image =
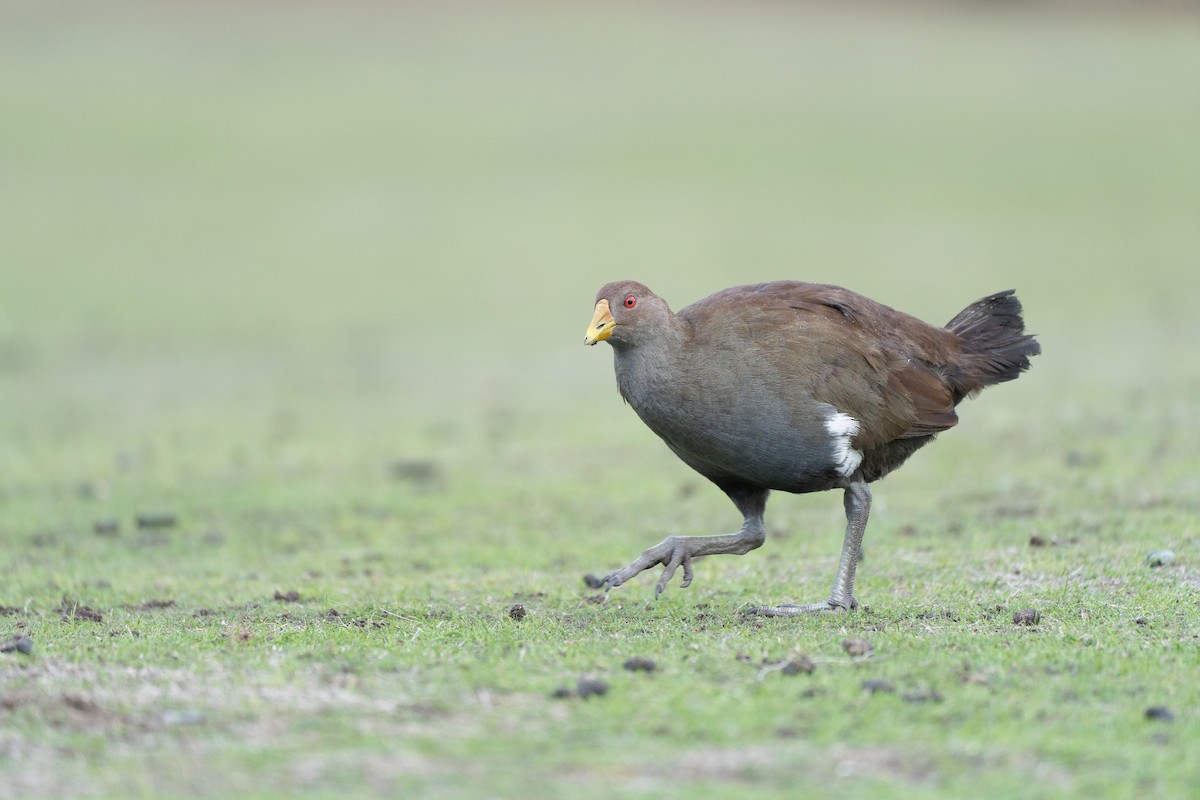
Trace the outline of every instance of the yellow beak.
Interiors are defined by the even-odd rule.
[[[591,346],[610,337],[616,325],[607,300],[601,299],[596,305],[593,318],[585,334],[585,344]]]

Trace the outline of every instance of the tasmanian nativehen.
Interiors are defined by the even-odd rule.
[[[725,492],[745,518],[740,531],[724,535],[670,536],[600,582],[607,590],[656,565],[665,565],[655,591],[660,594],[678,568],[683,567],[683,588],[692,583],[694,558],[718,554],[744,554],[764,544],[764,510],[770,489],[799,493],[843,489],[847,524],[840,562],[828,601],[753,608],[754,613],[773,616],[855,609],[854,578],[872,497],[869,485],[898,467],[938,433],[957,424],[957,403],[990,385],[1018,378],[1041,348],[1024,330],[1022,307],[1012,290],[979,299],[940,329],[841,287],[786,281],[728,288],[676,312],[640,282],[618,281],[601,287],[584,343],[610,342],[620,394],[678,457]]]

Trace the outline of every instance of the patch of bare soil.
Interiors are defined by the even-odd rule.
[[[157,599],[150,599],[138,604],[128,604],[122,607],[132,611],[146,611],[166,609],[174,607],[177,603],[173,600]]]

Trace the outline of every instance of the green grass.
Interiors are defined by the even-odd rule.
[[[29,634],[33,654],[0,653],[0,797],[613,797],[1185,797],[1200,780],[1199,650],[1200,390],[1200,235],[1200,33],[1193,16],[946,10],[900,15],[769,6],[433,7],[75,7],[11,4],[0,14],[0,639]],[[937,323],[985,293],[1016,286],[1046,350],[1028,375],[964,405],[961,425],[877,487],[853,615],[792,620],[743,619],[744,606],[823,597],[833,576],[843,526],[839,496],[772,497],[766,546],[746,556],[700,561],[694,586],[654,599],[650,573],[596,601],[580,578],[621,565],[668,533],[725,533],[740,522],[730,502],[673,458],[618,399],[606,349],[579,346],[597,286],[622,276],[643,279],[677,307],[726,285],[785,277],[841,283]],[[584,677],[609,684],[602,697],[555,699]],[[138,528],[139,514],[175,514],[174,527]],[[865,638],[873,655],[851,659],[841,642]],[[657,662],[649,675],[621,668],[631,655]],[[1175,563],[1151,570],[1147,553],[1173,549]],[[805,656],[813,674],[786,675],[781,666]],[[1041,612],[1035,627],[1012,623],[1026,607]],[[1145,719],[1151,706],[1169,707],[1173,722]],[[890,681],[894,692],[866,692],[865,680]]]

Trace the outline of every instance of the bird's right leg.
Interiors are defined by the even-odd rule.
[[[606,590],[621,585],[642,572],[659,564],[665,567],[656,585],[655,597],[660,596],[677,569],[683,567],[682,589],[688,587],[694,578],[691,560],[705,556],[721,554],[742,555],[761,546],[765,540],[765,529],[763,518],[768,491],[764,490],[725,490],[743,514],[745,519],[740,530],[729,534],[706,536],[669,536],[657,545],[646,550],[628,566],[610,573],[600,580],[598,585]]]
[[[861,546],[869,515],[872,495],[867,482],[859,481],[849,485],[845,490],[844,502],[847,524],[839,566],[829,599],[815,603],[801,604],[787,603],[776,606],[767,606],[748,608],[745,613],[766,616],[794,616],[811,613],[848,611],[858,607],[853,592],[856,568],[861,554]]]

